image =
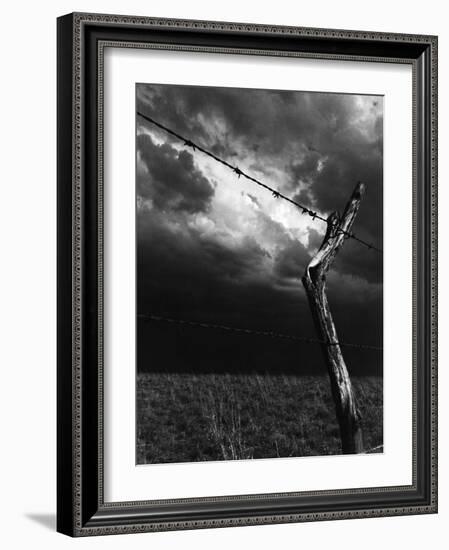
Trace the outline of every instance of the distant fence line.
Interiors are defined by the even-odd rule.
[[[360,344],[344,342],[327,342],[319,339],[269,331],[261,331],[245,328],[214,324],[204,322],[173,318],[149,314],[138,314],[138,317],[149,322],[157,322],[201,328],[231,332],[256,336],[261,336],[300,342],[307,344],[318,344],[328,346],[336,346],[377,351],[383,351],[383,347],[365,344]]]

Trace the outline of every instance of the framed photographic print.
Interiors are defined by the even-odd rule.
[[[72,13],[58,20],[58,531],[77,536],[426,513],[437,512],[436,225],[437,175],[437,37],[427,36]]]

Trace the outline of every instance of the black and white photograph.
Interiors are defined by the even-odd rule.
[[[382,96],[259,89],[243,89],[140,83],[136,85],[136,276],[137,287],[136,464],[277,458],[383,452],[383,100]]]
[[[9,356],[29,350],[28,370],[9,367],[24,398],[4,402],[11,418],[21,417],[26,428],[38,407],[22,407],[37,398],[56,418],[56,465],[45,453],[33,453],[33,470],[16,460],[19,455],[30,463],[30,449],[55,450],[49,430],[12,429],[16,437],[10,447],[26,483],[12,484],[6,494],[21,522],[5,516],[14,537],[36,538],[31,524],[48,523],[37,507],[56,496],[56,531],[71,537],[132,537],[141,547],[145,536],[182,547],[278,546],[296,539],[314,547],[343,539],[348,549],[367,541],[369,547],[387,546],[395,527],[407,549],[424,547],[441,536],[444,520],[438,507],[438,453],[448,449],[438,430],[438,371],[438,57],[445,45],[436,34],[444,24],[422,10],[415,20],[393,6],[369,13],[329,3],[313,17],[310,6],[301,6],[296,18],[291,6],[249,11],[222,21],[222,6],[209,3],[200,8],[180,3],[173,15],[123,14],[123,6],[112,14],[73,12],[57,17],[57,90],[36,104],[57,106],[56,151],[57,201],[43,199],[56,166],[42,150],[52,139],[32,139],[32,163],[14,162],[9,180],[14,183],[22,166],[52,165],[40,186],[33,176],[31,210],[20,216],[24,201],[6,200],[11,235],[21,228],[24,239],[9,261],[15,279],[43,261],[44,238],[29,247],[32,214],[52,226],[51,209],[56,217],[56,279],[35,268],[36,282],[20,287],[45,299],[45,284],[54,291],[56,380],[44,379],[49,362],[37,369],[35,341],[47,347],[40,308],[30,317],[14,298],[8,326],[17,319],[21,329]],[[53,118],[40,108],[33,111],[40,131]],[[14,94],[40,79],[25,69],[24,85],[11,87]],[[10,142],[26,127],[13,118]],[[26,337],[22,323],[29,322],[32,340]],[[57,384],[57,408],[49,397]],[[35,426],[49,424],[37,415]],[[31,435],[44,440],[30,446]]]

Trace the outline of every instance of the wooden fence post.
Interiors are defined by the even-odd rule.
[[[327,231],[320,248],[308,265],[302,279],[308,298],[318,336],[323,341],[322,348],[330,379],[332,393],[335,404],[337,417],[340,429],[343,454],[359,453],[363,452],[363,443],[360,414],[358,410],[349,375],[342,353],[326,295],[326,274],[332,263],[338,251],[343,244],[349,233],[359,208],[365,189],[364,183],[358,183],[354,190],[341,219],[336,212],[332,213],[327,220]]]

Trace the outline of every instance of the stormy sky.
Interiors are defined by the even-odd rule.
[[[246,180],[200,152],[184,146],[183,142],[136,116],[137,282],[137,313],[312,337],[316,336],[301,279],[304,270],[324,236],[326,224],[303,214],[294,206]],[[136,85],[136,109],[140,111],[323,216],[342,211],[358,180],[366,184],[366,192],[353,228],[357,236],[382,248],[383,99],[378,96],[145,84]],[[147,370],[194,368],[241,369],[249,367],[311,371],[324,368],[320,347],[257,337],[229,335],[219,331],[138,320],[138,369]],[[328,296],[340,340],[382,346],[382,256],[351,240],[346,241],[328,275]],[[382,354],[370,351],[345,353],[349,369],[358,374],[382,371]]]

